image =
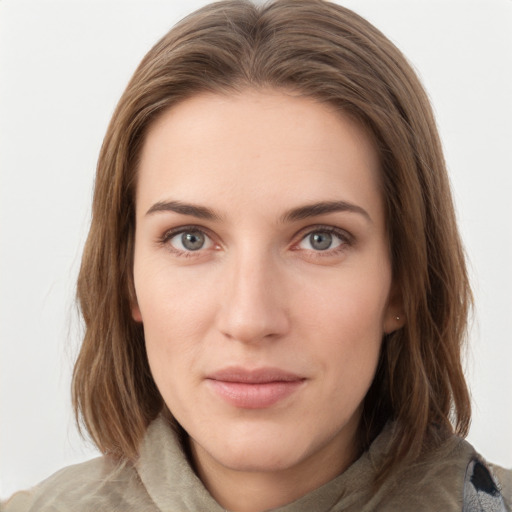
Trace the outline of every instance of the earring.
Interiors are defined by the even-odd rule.
[[[400,316],[396,316],[395,318],[397,322],[398,321],[400,320]]]

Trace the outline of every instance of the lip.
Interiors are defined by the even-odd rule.
[[[224,400],[235,407],[247,409],[262,409],[270,407],[285,399],[302,387],[306,380],[304,377],[295,374],[278,368],[270,368],[247,369],[236,367],[229,367],[207,375],[206,382],[213,391]]]

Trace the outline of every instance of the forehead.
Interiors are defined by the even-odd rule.
[[[256,208],[273,206],[294,207],[296,202],[312,202],[320,200],[357,200],[380,207],[379,174],[379,159],[373,143],[358,123],[327,105],[310,98],[301,97],[280,91],[248,91],[233,95],[201,94],[182,102],[163,113],[149,129],[143,146],[140,160],[137,193],[137,209],[150,207],[154,201],[167,199],[166,195],[196,203],[200,201],[216,207],[227,207],[237,201],[253,204]]]

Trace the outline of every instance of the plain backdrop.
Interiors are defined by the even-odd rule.
[[[47,1],[0,0],[0,421],[0,497],[4,498],[17,489],[29,487],[62,467],[97,455],[96,450],[77,435],[70,407],[70,373],[80,342],[80,326],[74,302],[75,281],[89,221],[91,193],[96,160],[104,132],[116,103],[141,57],[182,16],[208,2],[202,1]],[[512,468],[512,83],[512,0],[349,0],[341,2],[369,19],[399,46],[417,69],[431,97],[439,123],[462,232],[468,254],[476,302],[476,312],[466,367],[474,402],[474,418],[469,439],[490,461]]]

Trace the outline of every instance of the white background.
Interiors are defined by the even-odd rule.
[[[131,74],[144,54],[177,20],[206,1],[47,1],[0,0],[0,422],[0,497],[4,498],[19,488],[29,487],[63,466],[89,458],[97,452],[77,436],[70,409],[70,372],[81,339],[74,301],[75,280],[89,220],[89,207],[96,159],[109,118]],[[467,249],[476,299],[476,314],[467,366],[475,406],[470,440],[489,460],[512,468],[512,150],[512,0],[348,0],[342,3],[371,20],[402,49],[421,75],[436,110],[454,190],[460,224]]]

